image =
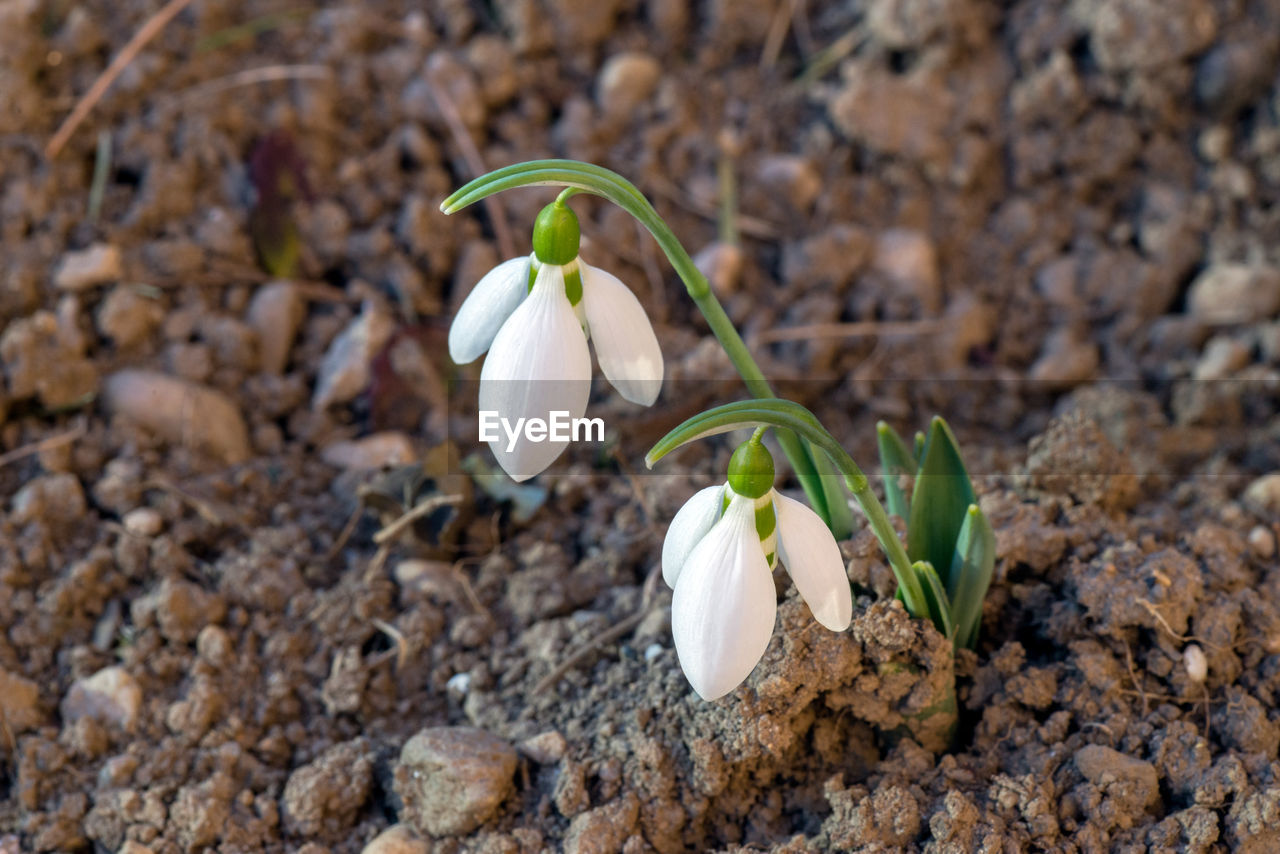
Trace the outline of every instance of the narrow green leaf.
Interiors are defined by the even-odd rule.
[[[823,517],[837,540],[844,540],[853,535],[853,518],[842,477],[827,454],[806,441],[805,446],[814,464],[822,489],[826,512]]]
[[[917,467],[924,456],[926,448],[926,435],[921,431],[917,431],[914,437],[914,458],[917,463]]]
[[[934,417],[913,489],[908,526],[908,555],[912,562],[926,559],[936,567],[944,567],[948,577],[942,580],[950,587],[950,569],[957,539],[968,507],[977,500],[969,477],[959,453],[954,436],[942,418]]]
[[[967,510],[958,536],[950,570],[947,591],[956,628],[955,643],[957,649],[975,646],[981,623],[983,603],[992,578],[996,551],[996,542],[994,532],[977,504],[971,504]]]
[[[920,581],[929,610],[929,616],[941,633],[949,639],[954,637],[955,625],[952,617],[952,613],[946,592],[938,575],[932,564],[927,561],[916,561],[911,567]]]
[[[908,497],[904,492],[902,486],[902,478],[915,476],[918,464],[916,459],[896,431],[887,422],[879,421],[877,425],[877,436],[880,459],[884,477],[886,499],[889,513],[907,520],[908,516]]]

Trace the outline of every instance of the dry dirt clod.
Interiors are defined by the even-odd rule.
[[[164,307],[158,300],[142,293],[138,287],[121,284],[111,289],[98,308],[95,316],[96,326],[100,334],[109,339],[121,350],[128,350],[138,347],[160,326],[164,319]]]
[[[238,405],[221,391],[173,377],[157,371],[126,369],[109,376],[103,386],[103,400],[109,409],[130,419],[170,441],[185,444],[207,452],[229,464],[241,463],[250,457],[250,446],[247,427]]]
[[[82,521],[87,511],[87,505],[83,489],[79,481],[74,475],[62,473],[37,477],[20,489],[13,499],[11,518],[17,525],[39,520],[50,524],[65,525]]]
[[[483,730],[467,727],[437,727],[422,730],[404,744],[395,774],[395,790],[405,804],[404,818],[422,832],[434,836],[468,833],[492,816],[513,790],[513,778],[518,762],[515,750],[506,742]]]
[[[363,738],[333,745],[312,762],[293,771],[286,783],[282,799],[284,823],[293,832],[305,836],[316,836],[331,828],[341,829],[349,827],[355,815],[368,799],[372,782],[373,761]]]
[[[107,725],[115,725],[132,732],[137,723],[142,703],[142,691],[136,680],[123,667],[113,666],[99,671],[91,676],[80,679],[73,683],[62,701],[61,712],[64,721],[71,722],[87,717]]]
[[[1132,757],[1103,745],[1089,744],[1077,751],[1074,760],[1077,768],[1086,779],[1103,790],[1141,809],[1155,804],[1160,797],[1158,772],[1151,763]]]
[[[1064,327],[1053,331],[1046,339],[1040,356],[1030,368],[1029,375],[1032,381],[1043,384],[1050,390],[1068,389],[1094,379],[1100,364],[1100,355],[1097,345],[1074,328]]]
[[[88,289],[97,285],[119,280],[123,275],[123,263],[120,249],[114,245],[99,243],[82,250],[70,252],[63,256],[54,274],[54,284],[58,289],[75,291]]]
[[[39,692],[37,684],[18,674],[10,673],[0,667],[0,717],[14,735],[37,725],[42,717],[38,708]]]
[[[1256,556],[1263,559],[1268,559],[1274,555],[1276,550],[1276,539],[1274,533],[1264,526],[1259,525],[1253,527],[1249,532],[1247,540],[1251,549]]]

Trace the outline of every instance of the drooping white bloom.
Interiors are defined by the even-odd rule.
[[[819,623],[834,631],[845,631],[852,618],[852,598],[844,564],[834,538],[819,516],[803,504],[772,490],[757,500],[737,494],[726,484],[701,490],[684,505],[671,522],[662,552],[663,579],[673,588],[672,631],[680,664],[695,691],[705,700],[713,700],[730,692],[745,680],[763,654],[772,635],[776,612],[776,596],[771,571],[780,557],[797,588]]]
[[[481,374],[479,407],[514,425],[519,418],[549,420],[553,412],[567,413],[570,419],[583,417],[590,391],[591,365],[587,342],[592,339],[603,374],[625,399],[647,406],[653,403],[661,388],[664,366],[658,341],[640,301],[617,277],[576,259],[565,265],[538,262],[533,255],[505,261],[483,277],[464,301],[449,331],[450,357],[458,364],[467,364],[489,351]],[[533,476],[549,466],[567,446],[567,442],[520,440],[511,445],[504,435],[489,443],[501,467],[518,482]],[[581,293],[576,305],[572,303],[565,279],[581,277]],[[531,271],[536,271],[530,288]]]

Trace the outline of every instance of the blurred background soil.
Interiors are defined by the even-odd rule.
[[[1280,3],[1275,0],[701,0],[549,0],[335,3],[193,2],[145,45],[55,155],[46,148],[60,123],[158,7],[153,3],[7,0],[0,13],[0,852],[280,852],[1081,851],[1280,851],[1280,417]],[[483,170],[542,156],[592,160],[634,180],[700,261],[769,376],[820,417],[871,471],[877,418],[910,432],[942,413],[958,431],[1001,549],[978,650],[955,661],[962,718],[954,751],[935,753],[900,734],[951,667],[946,641],[892,603],[892,577],[865,531],[844,545],[856,596],[854,627],[839,636],[816,626],[783,573],[776,636],[744,688],[711,705],[692,695],[669,642],[669,593],[653,575],[667,521],[691,493],[723,473],[730,445],[704,444],[651,477],[638,464],[651,441],[699,407],[744,396],[653,241],[620,211],[579,196],[584,258],[621,276],[645,303],[667,355],[668,388],[651,411],[627,405],[601,381],[591,408],[611,426],[607,447],[518,489],[492,478],[471,431],[475,367],[452,367],[444,345],[450,317],[475,281],[499,260],[529,251],[529,227],[550,191],[525,189],[447,217],[439,200]]]

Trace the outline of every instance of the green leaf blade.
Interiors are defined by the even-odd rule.
[[[932,422],[913,489],[908,526],[908,556],[912,562],[927,560],[936,567],[945,567],[948,577],[943,579],[944,585],[950,587],[950,570],[957,540],[969,506],[977,502],[969,476],[961,458],[954,435],[943,419],[935,417]]]
[[[902,477],[912,477],[917,473],[918,461],[896,431],[886,422],[877,422],[877,438],[879,454],[884,477],[884,486],[889,513],[908,520],[909,508],[908,497],[902,488],[901,481]]]
[[[936,570],[928,561],[916,561],[911,567],[922,585],[931,620],[943,635],[949,639],[954,639],[955,625],[948,597]]]
[[[950,570],[947,594],[956,628],[955,642],[956,648],[975,646],[981,625],[983,603],[993,575],[996,550],[995,534],[988,521],[977,504],[972,504],[967,510],[958,536]]]

